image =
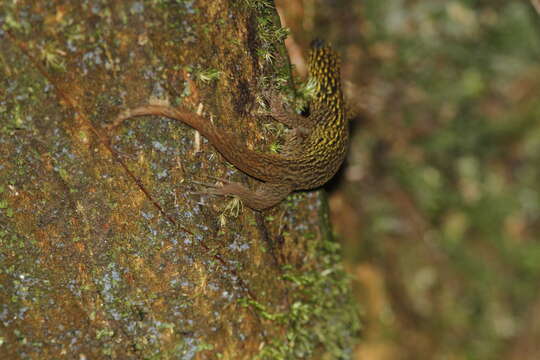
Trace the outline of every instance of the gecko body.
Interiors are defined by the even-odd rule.
[[[221,187],[212,189],[212,194],[238,196],[247,206],[255,210],[262,210],[275,206],[293,191],[314,189],[321,186],[334,176],[346,156],[348,141],[348,128],[345,116],[345,107],[341,88],[339,59],[337,53],[328,45],[316,40],[312,44],[308,61],[309,76],[315,83],[314,97],[310,105],[310,114],[307,118],[288,111],[276,96],[270,99],[272,117],[292,129],[282,153],[278,154],[257,152],[249,149],[243,141],[232,134],[225,133],[214,125],[211,121],[184,108],[161,105],[146,105],[129,110],[118,116],[111,127],[116,127],[126,120],[135,117],[153,115],[162,116],[180,121],[199,131],[226,159],[241,171],[262,182],[257,189],[252,190],[239,183],[227,182]]]

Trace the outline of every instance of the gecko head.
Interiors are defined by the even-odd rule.
[[[310,79],[315,80],[317,97],[324,98],[340,92],[340,60],[338,54],[333,50],[331,46],[320,39],[312,40],[308,63]]]

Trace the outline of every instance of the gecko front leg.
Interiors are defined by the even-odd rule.
[[[283,101],[279,94],[272,92],[265,95],[265,96],[269,103],[270,107],[269,115],[277,121],[285,125],[293,130],[296,136],[302,139],[308,137],[311,131],[311,125],[309,119],[293,112],[289,105]]]

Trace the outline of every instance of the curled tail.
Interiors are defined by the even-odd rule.
[[[164,105],[147,105],[128,110],[120,114],[109,128],[114,128],[130,118],[150,115],[161,116],[180,121],[199,131],[226,159],[241,171],[259,180],[272,183],[291,183],[295,176],[291,172],[290,160],[283,156],[275,154],[271,154],[259,153],[249,149],[236,136],[229,134],[225,134],[207,119],[190,111],[180,108],[175,108]]]

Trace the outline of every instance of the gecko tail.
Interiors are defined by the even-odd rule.
[[[186,109],[164,105],[146,105],[127,110],[119,114],[112,124],[108,128],[113,129],[119,126],[125,121],[132,118],[146,116],[161,116],[176,120],[188,125],[198,131],[231,163],[241,171],[261,181],[275,183],[287,183],[289,178],[295,174],[288,174],[290,168],[288,159],[282,155],[259,153],[247,148],[235,135],[230,135],[225,134],[207,119]]]

